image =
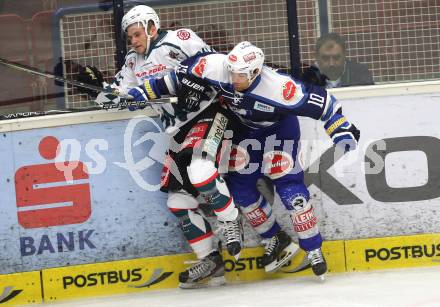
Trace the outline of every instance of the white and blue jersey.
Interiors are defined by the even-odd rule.
[[[287,115],[293,115],[309,117],[319,120],[326,121],[340,108],[335,99],[324,89],[318,86],[306,85],[294,79],[289,75],[281,74],[264,65],[261,73],[246,91],[242,92],[235,91],[230,79],[229,71],[224,66],[224,60],[227,55],[216,53],[192,57],[183,62],[177,71],[165,77],[167,85],[157,90],[163,94],[173,93],[178,86],[179,80],[184,74],[191,74],[206,81],[221,92],[222,99],[238,118],[244,124],[251,128],[256,129],[269,126],[279,121]],[[170,83],[176,84],[171,88]]]
[[[240,92],[235,90],[230,78],[230,73],[224,65],[226,55],[214,53],[196,56],[185,60],[176,71],[159,79],[151,80],[150,86],[158,97],[175,93],[184,75],[191,75],[202,79],[218,91],[221,96],[220,100],[235,114],[241,123],[248,128],[234,131],[233,143],[236,147],[234,152],[241,155],[246,163],[230,171],[227,178],[229,189],[236,203],[240,206],[254,228],[263,238],[272,238],[281,229],[272,213],[271,207],[267,206],[256,187],[257,180],[265,175],[271,179],[282,202],[291,215],[294,229],[298,233],[299,243],[303,249],[309,251],[321,247],[322,239],[317,226],[317,221],[310,203],[308,202],[310,195],[304,183],[304,175],[299,163],[296,163],[297,153],[299,149],[300,131],[297,116],[303,116],[326,122],[341,108],[334,98],[324,89],[316,86],[304,84],[287,75],[281,74],[268,67],[264,66],[261,73],[246,91]],[[250,138],[254,140],[261,146],[241,146],[242,142],[247,145]],[[240,172],[252,164],[257,166],[253,172]],[[282,142],[278,144],[266,144],[273,136]],[[235,157],[231,157],[231,161],[238,161]]]

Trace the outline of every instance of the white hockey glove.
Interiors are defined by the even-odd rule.
[[[125,101],[125,99],[111,93],[101,92],[100,92],[96,98],[95,103],[102,107],[104,109],[108,109],[121,108],[121,107]],[[105,82],[104,83],[104,87],[109,90],[111,89],[111,86]]]

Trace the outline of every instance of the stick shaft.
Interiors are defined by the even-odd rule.
[[[0,58],[0,63],[8,67],[26,72],[32,74],[41,76],[68,84],[96,91],[97,92],[105,92],[124,98],[129,99],[133,97],[120,93],[114,89],[111,90],[96,86],[88,84],[75,80],[67,79],[63,77],[52,74],[48,72],[40,71],[30,66],[18,63],[12,62],[2,58]]]

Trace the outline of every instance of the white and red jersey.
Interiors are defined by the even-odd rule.
[[[127,54],[125,58],[125,63],[121,70],[116,74],[112,87],[116,88],[122,93],[127,94],[130,89],[144,83],[145,79],[160,77],[172,71],[179,66],[180,62],[199,53],[212,51],[212,48],[203,41],[196,33],[189,29],[180,29],[175,31],[167,30],[159,30],[159,34],[157,38],[150,46],[149,51],[145,54],[138,54],[132,48]],[[174,117],[174,107],[170,104],[153,105],[153,107],[160,115],[165,128],[167,132],[171,133],[191,119],[195,116],[188,116],[184,121],[177,119],[169,120],[169,116]]]

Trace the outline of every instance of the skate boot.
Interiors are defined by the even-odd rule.
[[[222,257],[218,251],[215,251],[210,254],[204,258],[195,262],[191,267],[184,271],[179,274],[179,287],[183,289],[192,289],[223,285],[225,283],[224,272],[224,266]]]
[[[228,253],[232,256],[238,261],[242,247],[244,239],[243,228],[242,221],[240,213],[234,221],[219,221],[219,228],[222,232],[223,236],[226,241],[226,246]]]
[[[311,251],[307,251],[307,257],[309,260],[312,267],[312,270],[314,274],[318,276],[322,279],[324,279],[324,274],[326,273],[327,269],[327,265],[324,257],[322,253],[321,248],[318,248]]]
[[[274,272],[280,268],[292,258],[299,250],[299,246],[293,242],[290,237],[284,231],[280,230],[277,234],[270,238],[265,247],[265,252],[262,258],[262,263],[265,267],[265,271],[270,273]]]

